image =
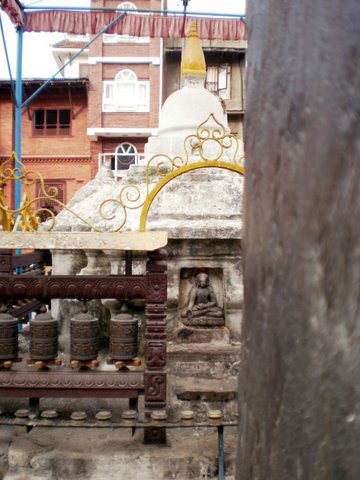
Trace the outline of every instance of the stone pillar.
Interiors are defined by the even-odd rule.
[[[249,1],[248,20],[250,35],[248,58],[248,92],[245,142],[247,151],[245,198],[244,270],[245,304],[243,331],[243,357],[239,386],[240,423],[237,478],[243,480],[335,479],[354,480],[360,477],[359,441],[360,417],[360,344],[359,340],[360,234],[360,132],[359,128],[360,56],[359,32],[360,6],[358,0],[331,2],[327,0],[273,0],[269,2]]]

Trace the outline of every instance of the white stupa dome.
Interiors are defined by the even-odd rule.
[[[185,86],[170,95],[165,102],[160,115],[158,136],[168,137],[173,136],[184,138],[188,135],[195,133],[197,129],[212,113],[217,121],[224,126],[227,134],[229,130],[226,115],[224,112],[220,99],[202,86]],[[218,126],[212,119],[206,126],[210,128],[217,128]]]
[[[183,87],[170,95],[166,100],[160,113],[159,122],[159,128],[157,136],[150,137],[148,142],[145,146],[145,164],[152,156],[161,154],[170,156],[183,155],[185,139],[191,135],[196,135],[198,128],[206,122],[203,127],[211,131],[220,129],[224,135],[230,133],[226,115],[219,97],[207,90],[204,86],[206,74],[206,67],[204,55],[195,22],[193,21],[186,42],[181,67]]]

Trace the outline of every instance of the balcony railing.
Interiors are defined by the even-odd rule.
[[[114,152],[110,153],[100,153],[98,159],[98,165],[99,171],[104,164],[110,164],[110,167],[114,174],[115,180],[124,176],[124,171],[129,169],[130,165],[136,165],[144,158],[144,154],[122,153],[117,153]]]

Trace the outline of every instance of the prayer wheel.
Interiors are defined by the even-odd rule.
[[[16,358],[18,353],[18,322],[16,318],[7,313],[3,312],[0,315],[0,360],[12,360]]]
[[[121,309],[120,313],[115,317],[110,320],[110,357],[114,360],[128,360],[137,356],[138,346],[138,320],[134,318],[128,313],[125,304],[124,304]]]
[[[99,347],[99,320],[87,312],[82,312],[71,319],[70,331],[71,355],[71,359],[82,361],[90,361],[97,358]]]
[[[46,312],[38,314],[38,315],[30,321],[30,359],[40,361],[52,360],[56,358],[58,351],[58,321],[51,316],[50,312]]]

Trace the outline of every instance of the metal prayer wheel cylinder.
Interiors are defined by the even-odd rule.
[[[7,313],[0,313],[0,360],[11,360],[16,358],[18,353],[18,322],[16,318]]]
[[[89,313],[80,313],[71,319],[70,328],[71,358],[75,360],[88,361],[96,359],[98,355],[99,345],[99,320],[95,318]]]
[[[138,348],[138,320],[127,313],[126,306],[123,305],[122,309],[118,315],[110,320],[110,346],[109,351],[110,357],[114,360],[128,360],[137,356]]]
[[[30,320],[30,358],[33,360],[52,360],[56,358],[58,351],[58,321],[52,317],[50,313],[39,313],[36,317]]]

